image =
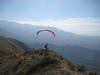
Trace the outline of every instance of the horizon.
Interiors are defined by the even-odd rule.
[[[18,21],[13,20],[15,21],[9,20],[0,20],[1,21],[2,21],[6,22],[4,21],[9,22],[13,22],[19,24],[25,25],[38,26],[46,27],[50,28],[54,28],[67,33],[67,32],[70,33],[82,36],[89,36],[100,37],[100,35],[89,35],[77,33],[69,31],[64,30],[54,26],[50,26],[44,25],[34,24],[34,25],[29,23],[25,23],[21,21],[22,22]]]
[[[0,20],[4,20],[13,21],[22,24],[41,25],[39,26],[42,26],[55,27],[62,30],[66,32],[70,32],[82,35],[93,36],[100,36],[100,9],[99,11],[100,5],[100,1],[98,0],[80,0],[82,1],[78,0],[74,1],[70,0],[38,0],[8,0],[10,1],[2,0],[4,1],[0,1]]]

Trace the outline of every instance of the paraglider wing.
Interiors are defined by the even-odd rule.
[[[45,30],[40,30],[37,32],[37,36],[40,32],[46,31],[51,32],[55,38],[55,33],[54,32],[50,30],[44,29]]]

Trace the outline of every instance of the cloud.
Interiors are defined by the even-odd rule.
[[[55,27],[60,29],[64,31],[75,33],[83,35],[99,35],[100,37],[100,19],[98,18],[68,18],[64,19],[51,19],[47,20],[35,21],[30,20],[32,21],[17,21],[15,20],[17,23],[26,24],[36,25],[47,26]]]

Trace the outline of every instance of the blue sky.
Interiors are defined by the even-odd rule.
[[[37,24],[42,25],[52,26],[56,27],[65,31],[74,32],[79,34],[88,35],[99,35],[100,31],[100,0],[0,0],[0,19],[6,20],[10,20],[15,21],[21,23]],[[88,33],[85,32],[88,31]]]

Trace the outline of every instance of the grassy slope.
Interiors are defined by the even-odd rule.
[[[22,43],[16,40],[8,38],[0,37],[0,56],[10,55],[11,53],[15,53],[19,51],[20,50],[21,51],[25,51],[31,49],[29,47]]]
[[[70,62],[67,60],[66,60],[61,56],[56,53],[56,52],[48,50],[48,55],[45,55],[45,50],[43,49],[37,49],[39,50],[34,49],[29,51],[28,49],[31,49],[27,47],[27,46],[20,42],[16,40],[8,38],[0,37],[0,75],[73,75],[77,74],[76,75],[81,72],[82,75],[88,75],[89,70],[88,72],[86,69],[83,65],[75,65]],[[95,73],[93,70],[92,73]]]
[[[2,59],[0,59],[1,60],[0,64],[1,68],[0,66],[0,72],[1,74],[0,75],[6,74],[9,75],[69,75],[69,72],[71,75],[75,75],[75,74],[81,73],[76,71],[79,71],[79,67],[73,64],[67,60],[66,61],[63,57],[52,51],[48,51],[48,55],[45,55],[45,50],[42,49],[36,50],[35,49],[30,51],[23,53],[25,54],[17,53],[15,55],[11,55],[8,57],[6,57]],[[83,73],[82,70],[81,71],[80,69],[82,75],[88,75],[88,72],[90,71],[86,71],[85,72],[86,68]]]

